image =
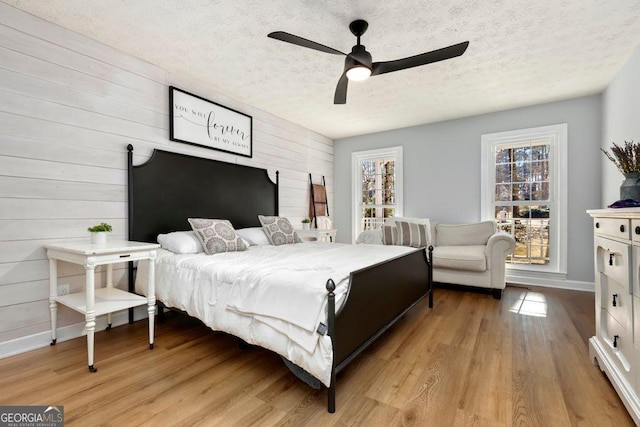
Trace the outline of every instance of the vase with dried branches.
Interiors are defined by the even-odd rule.
[[[625,179],[620,188],[620,196],[621,200],[631,199],[636,201],[640,201],[640,143],[635,143],[632,141],[625,141],[624,147],[613,143],[611,149],[611,153],[601,148],[601,149],[608,159],[612,161],[625,177]]]

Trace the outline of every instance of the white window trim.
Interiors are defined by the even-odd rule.
[[[566,123],[554,125],[481,135],[481,215],[484,220],[494,220],[495,214],[492,210],[495,193],[493,186],[495,179],[495,145],[542,138],[551,140],[551,148],[550,157],[551,163],[550,176],[551,180],[550,195],[556,207],[553,211],[550,219],[555,226],[551,231],[558,233],[558,239],[552,239],[551,245],[552,257],[548,265],[542,266],[507,264],[507,274],[516,277],[546,277],[553,276],[558,279],[565,279],[567,272],[568,236],[568,205],[567,201],[568,189],[568,128]]]
[[[362,209],[362,201],[360,195],[361,186],[360,161],[387,157],[395,157],[396,161],[394,166],[395,174],[395,191],[396,207],[395,216],[403,216],[403,146],[395,146],[386,148],[362,151],[352,152],[352,243],[355,243],[358,234],[359,213]]]

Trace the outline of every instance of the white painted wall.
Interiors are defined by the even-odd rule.
[[[569,188],[568,265],[567,281],[566,287],[584,288],[593,285],[593,237],[590,219],[584,211],[600,206],[600,184],[601,96],[591,96],[571,100],[533,106],[449,121],[335,140],[335,223],[339,231],[336,241],[351,242],[351,152],[356,151],[402,145],[404,152],[404,215],[410,217],[426,217],[448,223],[473,222],[481,219],[480,205],[481,135],[491,133],[563,123],[568,123]]]
[[[640,45],[607,88],[603,96],[603,129],[602,148],[609,150],[613,143],[621,145],[626,141],[640,142]],[[605,207],[620,198],[619,189],[624,177],[611,161],[610,162],[603,154],[601,158],[602,166],[602,191],[601,208]]]
[[[317,182],[325,174],[330,204],[333,208],[333,141],[325,137],[217,93],[209,84],[180,75],[170,75],[164,70],[13,8],[0,2],[0,357],[28,340],[33,345],[47,345],[50,326],[48,304],[48,263],[43,245],[49,242],[73,239],[88,239],[87,227],[105,220],[114,226],[113,238],[123,238],[127,235],[126,170],[126,146],[133,143],[136,163],[141,163],[157,148],[231,162],[267,168],[274,179],[276,170],[280,171],[280,213],[297,223],[308,211],[308,173],[313,173]],[[253,159],[169,141],[168,85],[172,85],[253,116]],[[70,283],[72,290],[81,290],[85,281],[83,268],[62,263],[58,283]],[[59,326],[82,322],[82,317],[62,307],[59,311]],[[114,274],[120,286],[124,286],[125,270],[121,268]]]

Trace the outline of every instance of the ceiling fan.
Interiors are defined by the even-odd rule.
[[[342,52],[332,48],[292,34],[281,31],[271,32],[268,37],[327,53],[346,56],[344,71],[338,82],[334,97],[334,104],[345,104],[347,91],[348,80],[360,81],[372,76],[410,68],[449,59],[462,55],[470,43],[467,41],[447,47],[397,60],[380,62],[372,62],[372,56],[360,42],[360,37],[367,31],[368,23],[363,20],[354,20],[349,26],[350,31],[357,37],[357,43],[348,55]]]

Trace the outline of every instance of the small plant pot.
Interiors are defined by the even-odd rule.
[[[107,233],[105,232],[91,232],[91,243],[94,244],[98,245],[102,245],[106,244],[107,240]]]
[[[310,223],[302,223],[302,229],[304,230],[308,230],[310,227]]]

